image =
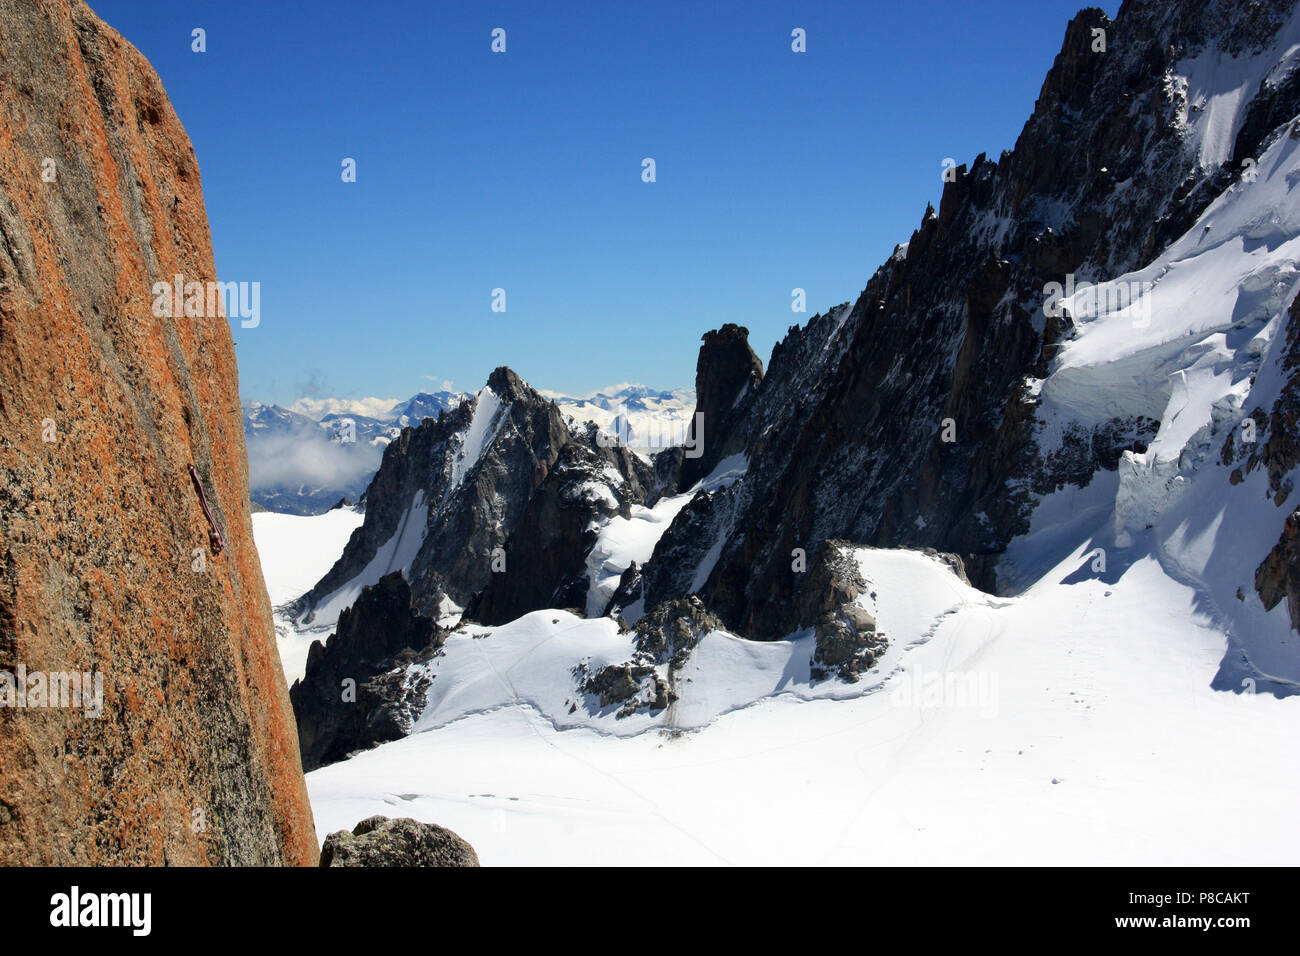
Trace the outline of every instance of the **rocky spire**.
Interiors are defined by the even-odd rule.
[[[682,463],[678,487],[685,490],[710,473],[720,460],[743,447],[736,425],[743,420],[753,395],[763,379],[763,364],[748,343],[748,328],[727,322],[721,328],[704,333],[698,356],[695,382],[697,403]]]

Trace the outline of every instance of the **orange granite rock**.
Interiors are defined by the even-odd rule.
[[[216,279],[198,167],[192,146],[149,62],[79,0],[0,0],[0,704],[0,864],[315,864],[318,853],[289,701],[276,649],[270,606],[251,530],[247,470],[232,333],[224,316],[156,317],[153,284],[182,274],[186,282]],[[15,675],[101,674],[103,712],[97,718],[74,706],[17,707]],[[218,554],[188,470],[193,463],[226,547]]]

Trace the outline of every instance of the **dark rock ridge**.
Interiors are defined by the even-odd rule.
[[[479,867],[479,860],[472,846],[452,831],[436,825],[423,823],[410,818],[391,819],[383,816],[373,816],[358,823],[352,831],[340,830],[328,835],[322,847],[320,861],[321,867]]]
[[[648,604],[694,590],[737,634],[768,639],[788,634],[799,622],[800,593],[809,580],[791,568],[796,548],[813,555],[831,537],[880,546],[928,547],[960,555],[973,583],[997,591],[996,563],[1011,538],[1027,530],[1034,497],[1068,484],[1086,485],[1099,469],[1114,469],[1123,450],[1143,451],[1157,424],[1142,418],[1074,428],[1063,445],[1042,445],[1031,382],[1046,375],[1061,337],[1071,334],[1071,316],[1046,314],[1044,286],[1073,274],[1082,282],[1110,278],[1149,263],[1239,173],[1240,165],[1204,170],[1182,140],[1178,119],[1182,94],[1164,82],[1166,70],[1210,41],[1227,53],[1245,53],[1271,41],[1292,5],[1202,0],[1172,4],[1129,1],[1113,22],[1100,10],[1082,10],[1067,27],[1064,42],[1015,148],[993,162],[982,155],[945,185],[938,211],[929,208],[909,242],[875,273],[858,299],[793,328],[777,347],[737,429],[750,464],[743,480],[726,491],[700,495],[678,516],[642,572]],[[1300,110],[1300,84],[1291,81],[1255,92],[1233,156],[1254,156],[1276,120]],[[1107,53],[1091,51],[1093,28],[1107,31]],[[711,569],[704,562],[720,540],[722,549]],[[701,567],[709,573],[700,588],[690,587]]]
[[[349,757],[353,753],[405,736],[422,710],[431,679],[412,667],[431,658],[445,641],[446,632],[412,609],[410,587],[399,571],[383,577],[376,585],[364,588],[353,606],[341,613],[337,630],[324,644],[315,641],[309,650],[305,676],[294,683],[289,693],[298,722],[299,744],[304,769],[309,770]]]
[[[195,152],[156,74],[143,56],[78,0],[0,0],[0,517],[0,670],[84,675],[102,680],[102,712],[90,707],[0,708],[0,865],[312,865],[318,846],[296,746],[297,735],[276,647],[271,611],[251,527],[246,453],[239,415],[238,375],[229,321],[217,308],[203,318],[154,315],[154,283],[217,281]],[[202,489],[224,547],[216,547],[195,486]]]
[[[415,609],[436,617],[444,597],[487,623],[507,620],[532,610],[557,605],[582,607],[586,599],[585,555],[594,539],[593,525],[614,513],[629,514],[630,505],[643,502],[655,480],[651,468],[621,445],[608,447],[593,427],[570,428],[556,407],[504,366],[492,372],[485,390],[453,410],[403,431],[386,449],[381,467],[367,489],[365,519],[330,572],[299,602],[294,614],[308,622],[323,599],[358,578],[379,553],[391,556],[380,572],[403,570],[410,583]],[[393,541],[408,541],[414,554],[408,566],[398,567]]]

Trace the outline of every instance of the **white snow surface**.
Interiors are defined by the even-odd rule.
[[[1228,637],[1216,687],[1237,690],[1246,679],[1284,688],[1300,683],[1300,657],[1284,604],[1265,612],[1254,587],[1254,572],[1277,541],[1286,512],[1270,501],[1263,468],[1233,487],[1219,455],[1230,433],[1240,438],[1243,418],[1256,407],[1271,408],[1287,375],[1279,366],[1288,307],[1300,285],[1300,141],[1283,134],[1259,156],[1257,180],[1235,184],[1214,200],[1194,226],[1148,266],[1065,300],[1077,324],[1047,379],[1033,384],[1042,400],[1040,450],[1052,451],[1071,422],[1089,427],[1115,416],[1142,415],[1161,423],[1145,454],[1124,453],[1117,474],[1098,475],[1088,490],[1064,488],[1039,504],[1029,534],[1012,543],[999,568],[999,579],[1025,586],[1082,540],[1104,552],[1110,578],[1142,555],[1155,555],[1170,578],[1196,588],[1199,604]],[[1108,312],[1096,302],[1129,303]],[[1079,575],[1093,562],[1080,560]]]
[[[650,558],[656,544],[678,513],[690,501],[690,494],[662,498],[652,509],[633,504],[630,518],[614,515],[602,527],[596,542],[586,558],[589,584],[586,611],[589,618],[601,615],[617,587],[623,571],[634,561],[641,567]]]
[[[320,836],[376,813],[438,822],[470,840],[484,864],[1180,864],[1293,862],[1300,847],[1293,795],[1300,784],[1296,701],[1261,695],[1215,693],[1206,682],[1224,648],[1222,636],[1198,609],[1195,591],[1170,579],[1153,559],[1138,561],[1113,586],[1095,578],[1067,585],[1076,552],[1018,599],[995,599],[967,587],[939,562],[914,552],[862,550],[859,560],[878,597],[873,609],[892,646],[877,671],[858,684],[807,684],[807,636],[768,644],[741,641],[718,631],[705,637],[677,686],[684,693],[675,711],[620,719],[585,709],[564,663],[624,660],[631,641],[609,622],[540,611],[500,628],[466,628],[434,664],[429,706],[413,735],[308,774],[308,787]]]
[[[252,515],[253,532],[271,604],[282,663],[288,684],[302,676],[311,641],[326,636],[318,630],[307,632],[298,631],[281,608],[310,590],[328,571],[340,555],[353,531],[364,522],[364,511],[360,508],[337,508],[320,515],[300,516],[261,511]]]
[[[995,598],[971,589],[936,560],[913,552],[862,549],[857,555],[875,598],[862,598],[892,642],[878,669],[857,685],[808,682],[809,637],[755,644],[715,631],[704,638],[676,684],[682,698],[672,710],[620,719],[577,697],[572,664],[626,661],[632,642],[610,622],[542,610],[499,628],[464,627],[429,668],[434,677],[428,705],[412,735],[307,775],[320,837],[376,813],[439,822],[470,840],[486,865],[519,864],[983,863],[1158,864],[1289,863],[1300,853],[1300,828],[1293,811],[1300,774],[1296,698],[1214,692],[1207,683],[1225,645],[1193,588],[1173,580],[1153,557],[1138,559],[1112,584],[1094,576],[1068,584],[1086,553],[1081,544],[1017,598]],[[325,565],[361,516],[338,510],[315,518],[256,514],[255,532],[273,602],[286,601],[315,576],[304,557]]]

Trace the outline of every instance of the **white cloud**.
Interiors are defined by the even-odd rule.
[[[350,414],[382,419],[387,418],[395,405],[399,403],[400,399],[373,397],[353,399],[326,398],[322,399],[303,397],[289,405],[289,409],[317,420],[328,414]]]
[[[297,487],[356,490],[364,484],[379,465],[383,450],[382,446],[365,443],[342,443],[329,440],[323,431],[314,430],[287,435],[251,436],[246,444],[249,463],[250,485],[254,491]]]

